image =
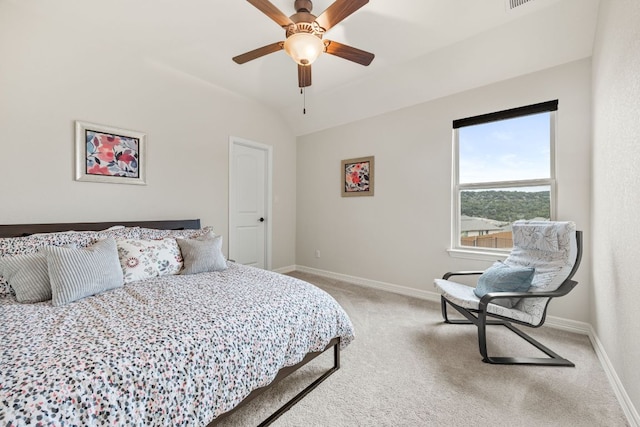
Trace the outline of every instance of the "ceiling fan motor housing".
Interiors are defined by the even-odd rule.
[[[312,2],[311,0],[295,0],[294,5],[295,10],[298,12],[305,12],[309,13],[311,12],[313,7]],[[314,19],[315,21],[315,16]]]

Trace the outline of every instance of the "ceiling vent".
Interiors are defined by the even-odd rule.
[[[506,4],[506,7],[507,11],[513,10],[518,7],[530,2],[534,0],[505,0]]]

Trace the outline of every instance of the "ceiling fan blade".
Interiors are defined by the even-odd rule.
[[[373,61],[375,55],[371,53],[346,45],[330,40],[325,40],[326,53],[334,55],[362,65],[367,66]]]
[[[298,65],[298,75],[299,87],[301,88],[311,86],[311,65],[301,66],[303,65]]]
[[[363,6],[369,2],[369,0],[336,0],[333,4],[328,7],[321,15],[317,17],[316,22],[326,31],[340,22]]]
[[[289,18],[274,5],[270,1],[266,0],[246,0],[274,21],[281,27],[285,27],[293,23]]]
[[[249,61],[253,60],[271,53],[273,53],[283,49],[283,42],[275,42],[277,43],[270,44],[245,53],[232,58],[235,63],[239,64],[243,64]]]

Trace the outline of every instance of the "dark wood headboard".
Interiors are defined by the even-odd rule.
[[[0,237],[19,237],[37,233],[42,233],[66,231],[97,231],[106,229],[110,227],[120,225],[130,227],[137,226],[149,228],[174,230],[187,229],[201,229],[200,219],[189,219],[187,220],[169,220],[147,221],[130,221],[108,222],[59,223],[41,224],[22,224],[0,225]]]

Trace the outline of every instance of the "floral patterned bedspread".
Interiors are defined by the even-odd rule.
[[[53,307],[50,301],[36,304],[18,304],[12,296],[0,297],[0,426],[47,425],[80,426],[150,426],[205,425],[219,415],[232,409],[253,390],[269,384],[280,368],[300,362],[307,352],[322,350],[333,337],[340,336],[342,348],[354,339],[352,324],[346,313],[332,297],[315,286],[291,277],[231,263],[228,269],[220,272],[169,276],[129,283],[121,288],[59,307]]]

